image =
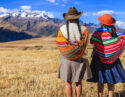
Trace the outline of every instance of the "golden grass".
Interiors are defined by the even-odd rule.
[[[59,58],[60,54],[56,46],[55,42],[55,38],[50,37],[46,38],[45,37],[41,38],[38,38],[27,40],[11,42],[3,43],[0,44],[0,93],[0,97],[66,97],[65,92],[65,84],[63,80],[57,78],[57,73],[59,65]],[[97,97],[97,90],[96,83],[89,83],[85,81],[83,81],[83,86],[82,97]],[[125,85],[121,83],[120,83],[115,86],[116,87],[115,92],[115,97],[125,97],[125,93],[123,92],[125,89],[124,87]],[[125,69],[125,53],[121,56],[121,60],[123,64],[123,65]],[[92,45],[89,45],[89,61],[91,61],[91,57],[90,57],[92,49]],[[107,88],[105,88],[104,95],[104,97],[107,97]],[[73,92],[75,96],[75,88],[73,88]],[[75,84],[73,84],[73,87],[75,87]]]

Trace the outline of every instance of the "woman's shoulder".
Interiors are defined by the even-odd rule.
[[[60,29],[61,31],[66,30],[66,24],[65,24],[61,26]]]
[[[67,33],[67,31],[66,24],[65,24],[60,27],[60,31],[64,34],[64,37]]]
[[[67,27],[66,24],[65,24],[60,27],[61,32],[67,32]],[[87,26],[84,25],[80,25],[81,29],[82,32],[84,32],[86,28],[87,29]],[[76,27],[73,27],[76,28]],[[78,26],[76,25],[76,26]],[[75,25],[74,25],[75,26]]]

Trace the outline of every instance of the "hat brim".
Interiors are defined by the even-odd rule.
[[[72,20],[80,18],[80,17],[83,13],[83,10],[82,12],[78,12],[77,15],[70,15],[66,13],[63,13],[63,16],[65,20]]]
[[[112,23],[105,23],[103,20],[102,16],[100,16],[99,18],[98,16],[98,20],[103,24],[108,25],[115,25],[116,24],[116,20],[113,18],[112,17],[113,21]]]

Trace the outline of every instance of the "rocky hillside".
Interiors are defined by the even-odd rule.
[[[29,34],[39,36],[56,36],[58,31],[59,27],[65,23],[65,21],[63,20],[61,20],[57,18],[48,18],[50,17],[46,18],[41,17],[39,18],[28,18],[30,17],[26,18],[20,17],[7,16],[2,18],[1,18],[0,27],[1,27],[12,30],[16,31],[20,31],[27,32]],[[97,29],[97,25],[93,23],[82,23],[82,22],[80,23],[89,27],[87,28],[91,31],[89,32],[92,33]],[[121,32],[125,32],[125,29],[118,28],[119,31]]]
[[[57,36],[57,34],[59,27],[65,23],[65,21],[57,18],[53,18],[49,13],[41,12],[31,12],[19,11],[15,11],[15,12],[7,14],[7,15],[0,16],[0,32],[1,32],[3,33],[4,30],[4,35],[6,32],[6,36],[9,33],[9,35],[8,36],[11,36],[13,39],[12,40],[16,40],[25,39],[23,35],[22,37],[21,34],[22,34],[26,33],[25,34],[33,37],[50,36]],[[90,33],[92,33],[96,30],[97,26],[96,24],[90,23],[82,23],[82,22],[81,20],[81,24],[83,24],[87,26],[90,31]],[[19,34],[16,34],[21,36],[14,38],[12,35],[15,34],[12,32],[15,32]],[[125,32],[125,29],[118,28],[119,31],[121,32]],[[2,40],[6,39],[8,37],[5,37],[0,33],[1,36],[2,38],[3,36]],[[11,40],[10,38],[9,40],[6,41],[11,41]],[[10,34],[11,33],[12,33],[14,34]],[[20,37],[21,37],[23,38],[19,38]]]
[[[12,31],[13,30],[17,30],[18,29],[25,32],[25,31],[30,32],[39,36],[48,36],[53,35],[51,36],[56,36],[57,32],[59,28],[64,22],[64,21],[59,19],[53,18],[43,19],[45,18],[26,18],[12,17],[8,16],[0,19],[2,19],[2,21],[7,22],[10,24],[11,24],[15,27],[12,27]],[[6,26],[4,27],[4,25],[1,27],[7,28]],[[11,27],[7,27],[10,29]]]

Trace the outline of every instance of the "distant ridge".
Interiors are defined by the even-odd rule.
[[[4,15],[1,17],[0,18],[0,33],[1,31],[0,36],[2,37],[0,41],[0,42],[11,41],[23,39],[26,39],[36,37],[48,36],[52,36],[56,37],[60,26],[64,24],[67,21],[56,18],[50,17],[52,16],[48,14],[50,13],[40,12],[34,12],[34,13],[19,11],[20,12],[16,11],[18,12],[7,14],[9,15]],[[91,33],[93,33],[97,28],[99,26],[93,23],[84,23],[81,21],[79,22],[83,25],[89,26],[88,27],[88,28],[90,32]],[[12,37],[12,35],[8,40],[7,34],[9,34],[8,36],[10,36],[12,32],[14,36],[14,31],[16,35],[15,36],[17,37]],[[119,32],[125,32],[125,29],[119,28],[117,26]],[[21,15],[25,13],[25,16]],[[23,38],[22,36],[24,35],[25,37]],[[4,35],[3,33],[4,31]]]

